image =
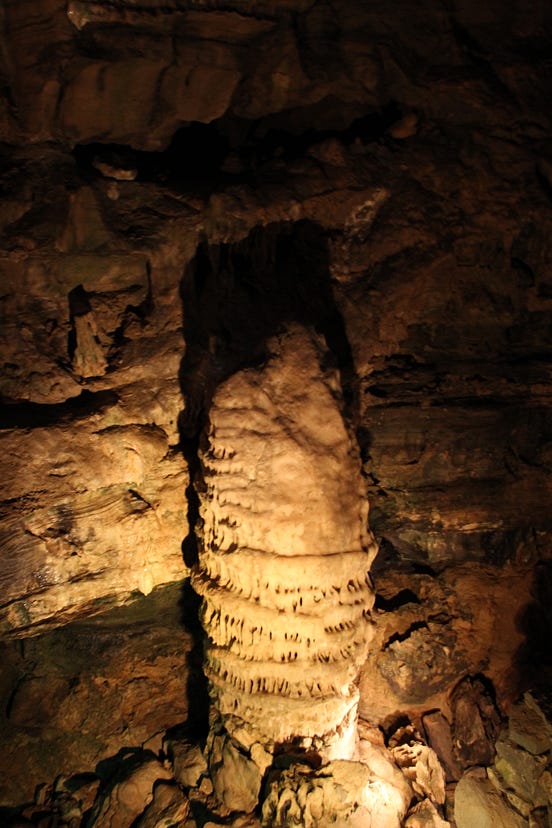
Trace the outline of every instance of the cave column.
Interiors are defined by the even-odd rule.
[[[355,758],[358,696],[357,679],[371,635],[370,615],[373,599],[369,570],[377,547],[367,528],[367,506],[356,443],[345,425],[338,372],[325,366],[329,363],[326,342],[307,327],[294,325],[268,343],[271,357],[262,367],[239,371],[219,386],[212,401],[205,447],[201,454],[203,483],[200,495],[200,555],[192,585],[202,597],[202,621],[206,635],[205,669],[210,685],[214,720],[247,749],[257,743],[268,756],[280,751],[304,750],[318,754],[322,760]]]

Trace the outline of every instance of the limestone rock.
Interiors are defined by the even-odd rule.
[[[501,737],[496,744],[496,756],[494,764],[494,768],[502,779],[506,788],[511,789],[526,802],[536,806],[547,804],[547,800],[542,801],[537,794],[538,782],[546,766],[546,756],[535,756],[519,747],[507,739]]]
[[[445,800],[445,773],[435,752],[429,746],[418,743],[412,744],[402,744],[396,747],[392,748],[391,752],[396,763],[400,767],[416,793],[421,797],[426,797],[436,804],[443,804]]]
[[[154,797],[154,786],[157,781],[170,779],[170,773],[152,755],[129,754],[123,761],[122,766],[104,791],[100,790],[95,804],[91,813],[89,822],[90,826],[109,826],[109,828],[127,828],[143,813]],[[164,802],[164,796],[162,791],[159,798]]]
[[[509,739],[531,754],[540,755],[552,749],[552,727],[530,694],[526,693],[521,701],[511,707],[508,720],[508,733]]]
[[[82,817],[93,805],[97,794],[100,783],[100,779],[93,774],[85,774],[71,777],[63,780],[60,785],[60,779],[56,780],[55,789],[56,787],[56,807],[58,807],[59,791],[61,787],[61,793],[66,795],[65,800],[65,805],[61,807],[62,813],[67,814],[68,810]]]
[[[271,222],[318,221],[329,243],[332,289],[346,335],[354,416],[369,492],[371,529],[382,542],[377,575],[377,625],[359,686],[361,708],[377,724],[398,711],[443,710],[460,677],[485,672],[500,704],[518,696],[517,677],[540,679],[549,663],[551,510],[550,325],[550,2],[539,0],[487,5],[468,0],[444,4],[325,2],[306,0],[156,0],[101,2],[4,0],[0,8],[1,303],[2,473],[2,628],[18,635],[97,611],[101,602],[123,601],[181,573],[179,545],[186,530],[186,474],[178,475],[176,416],[182,407],[178,377],[184,346],[180,328],[189,311],[177,289],[202,233],[213,243],[232,244]],[[112,190],[90,162],[100,150],[89,142],[119,142],[154,153],[140,156],[135,180],[120,180]],[[496,737],[476,703],[457,730],[461,766],[488,760]],[[165,448],[148,464],[134,428],[163,428]],[[69,309],[69,294],[82,282],[92,316]],[[28,680],[14,698],[14,715],[32,717]],[[227,144],[239,161],[232,178],[217,175]],[[56,716],[56,699],[68,689],[64,679],[52,681],[48,715]],[[113,466],[94,431],[112,427]],[[220,152],[194,142],[198,120]],[[134,449],[149,471],[135,481],[130,460]],[[262,304],[263,292],[253,267],[247,290]],[[306,255],[293,276],[312,271],[316,258]],[[309,142],[329,135],[329,145],[309,154]],[[396,122],[401,113],[420,113],[419,124]],[[209,159],[207,175],[193,169],[202,155]],[[231,280],[220,272],[221,303]],[[94,472],[96,455],[107,473]],[[303,304],[317,296],[309,287]],[[252,556],[251,568],[267,565]],[[71,707],[77,723],[86,716]]]
[[[364,764],[342,760],[336,760],[316,771],[304,765],[293,765],[288,771],[284,771],[270,783],[268,793],[262,808],[262,824],[268,828],[281,828],[295,824],[310,828],[328,828],[334,826],[361,828],[366,825],[376,825],[380,828],[400,828],[409,800],[385,779],[375,775]]]
[[[446,777],[447,781],[456,781],[461,777],[462,772],[455,758],[453,748],[451,731],[451,727],[448,721],[440,711],[434,711],[423,716],[422,722],[430,747],[434,750],[446,772]]]
[[[410,802],[413,796],[412,786],[410,782],[393,759],[392,753],[383,746],[375,744],[366,739],[361,738],[359,742],[358,753],[358,760],[363,763],[374,776],[385,780],[387,784],[393,786],[402,797],[406,803]]]
[[[175,584],[134,601],[129,606],[107,609],[91,618],[21,641],[4,641],[0,648],[2,675],[0,682],[0,726],[3,748],[0,754],[0,807],[32,799],[35,788],[44,781],[61,775],[72,797],[84,797],[89,779],[78,774],[94,772],[97,764],[130,745],[141,746],[153,735],[173,727],[188,718],[190,701],[186,693],[186,685],[194,686],[194,667],[189,663],[192,638],[182,627],[179,605],[183,593],[181,584]],[[92,804],[85,800],[83,812]]]
[[[153,790],[153,799],[136,823],[136,828],[172,828],[176,825],[180,825],[188,820],[190,815],[190,803],[182,792],[176,785],[158,781]]]
[[[193,576],[194,587],[203,597],[202,618],[209,640],[206,655],[206,671],[212,684],[219,713],[229,718],[225,726],[235,728],[233,717],[245,721],[261,744],[305,738],[330,755],[350,756],[354,750],[357,692],[354,682],[370,638],[369,613],[373,601],[368,572],[376,546],[366,531],[366,509],[355,451],[338,407],[339,396],[335,373],[320,374],[324,351],[318,338],[298,326],[270,344],[274,355],[263,369],[242,371],[219,387],[210,410],[209,450],[202,457],[205,491],[200,493],[202,522],[200,564]]]
[[[498,734],[500,715],[489,692],[480,680],[467,677],[455,688],[451,701],[453,713],[453,740],[456,760],[464,768],[476,765],[491,765],[494,754],[494,743]]]
[[[168,755],[172,768],[174,777],[178,784],[186,788],[193,787],[199,784],[200,777],[207,772],[207,763],[199,745],[195,744],[184,738],[172,737],[164,740],[164,749]]]
[[[18,549],[18,566],[14,572],[13,559],[7,555],[0,560],[0,582],[6,583],[4,606],[0,612],[0,625],[4,631],[14,631],[51,623],[73,614],[78,606],[89,605],[108,595],[126,598],[136,589],[146,594],[159,584],[183,579],[181,548],[183,511],[182,492],[187,478],[182,459],[169,451],[169,435],[158,425],[125,424],[121,410],[111,404],[104,413],[91,414],[91,422],[57,423],[48,428],[3,430],[0,439],[6,457],[12,461],[5,483],[11,487],[13,499],[1,533],[5,551]]]
[[[431,800],[425,799],[418,803],[410,810],[404,823],[404,828],[450,828],[450,823],[441,818],[435,806]]]
[[[499,826],[503,828],[525,828],[527,823],[523,818],[508,806],[488,779],[468,774],[463,776],[456,787],[454,803],[454,818],[458,828],[495,828]]]
[[[209,761],[209,769],[215,792],[219,800],[231,811],[242,811],[246,813],[252,812],[257,805],[258,801],[262,778],[259,769],[253,760],[246,756],[231,738],[224,734],[214,735],[208,747]]]

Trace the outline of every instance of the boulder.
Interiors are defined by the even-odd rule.
[[[459,782],[456,788],[454,803],[454,817],[457,828],[500,828],[526,828],[527,824],[524,818],[511,809],[497,791],[490,780],[481,775],[465,774]]]
[[[174,783],[160,782],[155,785],[153,792],[153,799],[137,822],[134,828],[173,828],[181,825],[190,818],[190,803],[182,791]]]
[[[433,711],[423,716],[422,721],[428,743],[435,752],[445,770],[447,781],[456,781],[462,776],[462,771],[455,758],[450,724],[444,715],[439,711]]]
[[[526,693],[521,701],[511,707],[509,714],[508,735],[510,740],[531,754],[540,755],[552,749],[552,727],[530,693]]]
[[[155,783],[161,780],[169,780],[171,776],[170,772],[151,754],[145,752],[133,751],[122,758],[120,766],[112,771],[106,767],[105,770],[108,774],[108,783],[104,789],[99,792],[88,823],[89,828],[128,828],[144,811],[153,799]]]
[[[170,738],[164,741],[164,747],[167,753],[173,769],[173,774],[176,781],[184,787],[195,787],[199,782],[201,776],[207,772],[207,762],[198,744],[195,744],[184,738]]]
[[[225,734],[220,734],[213,737],[209,752],[209,767],[216,796],[230,811],[242,811],[246,813],[253,811],[258,801],[261,784],[261,774],[255,762],[244,753],[230,737]]]
[[[538,781],[546,767],[546,758],[535,756],[514,744],[507,739],[501,738],[496,743],[497,754],[494,765],[496,771],[503,781],[504,787],[512,790],[525,801],[536,805],[546,804],[546,800],[541,801],[537,794]]]

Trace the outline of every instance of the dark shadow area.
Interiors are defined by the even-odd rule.
[[[542,561],[535,566],[531,592],[533,600],[525,609],[518,621],[518,627],[525,636],[525,641],[516,654],[514,665],[520,680],[520,693],[530,690],[547,716],[552,718],[552,561]]]
[[[186,579],[183,584],[179,604],[182,623],[192,636],[194,644],[188,655],[188,676],[186,689],[188,702],[188,714],[186,722],[178,727],[178,735],[185,735],[189,740],[203,743],[208,731],[209,697],[207,680],[202,670],[203,654],[203,631],[199,618],[200,598],[191,586],[190,580]]]
[[[300,744],[300,738],[296,738],[288,741],[277,743],[274,748],[274,758],[272,766],[269,770],[281,770],[290,768],[293,764],[298,763],[309,765],[312,769],[316,770],[321,767],[323,761],[319,752],[314,749],[308,749]]]
[[[137,150],[127,145],[95,142],[88,144],[77,145],[73,151],[73,157],[83,177],[91,179],[101,175],[155,182],[169,181],[173,184],[186,183],[196,185],[210,181],[219,169],[229,150],[228,140],[221,132],[216,122],[208,124],[193,122],[176,132],[166,150],[158,152]]]
[[[304,157],[312,146],[329,139],[339,139],[346,147],[358,141],[362,146],[386,139],[388,128],[401,117],[400,107],[393,101],[378,109],[372,109],[359,116],[357,107],[344,115],[343,102],[329,97],[318,103],[306,109],[293,110],[254,120],[228,115],[208,123],[190,122],[177,130],[166,149],[159,151],[138,150],[128,145],[96,142],[76,145],[72,154],[83,178],[91,180],[101,175],[159,183],[165,182],[176,187],[185,185],[200,189],[209,188],[214,181],[231,180],[236,176],[245,177],[275,157],[288,162]],[[224,163],[230,156],[240,161],[234,172]]]
[[[400,107],[393,101],[380,109],[374,109],[360,116],[351,114],[347,126],[343,122],[343,102],[336,103],[330,98],[326,98],[317,105],[312,105],[306,114],[304,107],[300,112],[288,111],[252,121],[237,118],[227,119],[223,126],[230,138],[231,146],[239,145],[239,155],[244,162],[259,163],[276,156],[288,162],[306,156],[310,147],[332,138],[338,139],[347,146],[357,141],[364,145],[380,141],[385,135],[390,126],[401,117]],[[306,118],[310,122],[306,127]]]
[[[292,322],[312,327],[325,338],[329,356],[339,371],[347,420],[351,426],[356,422],[358,409],[358,390],[352,355],[343,320],[334,300],[329,269],[327,242],[323,228],[314,222],[306,220],[295,223],[287,222],[254,228],[245,239],[234,244],[209,245],[205,242],[200,245],[182,280],[181,293],[186,354],[181,365],[180,381],[186,404],[181,423],[183,438],[189,440],[200,433],[208,415],[211,398],[217,385],[237,371],[261,364],[268,358],[267,341]]]
[[[417,595],[409,589],[402,589],[394,596],[388,599],[381,595],[376,594],[374,606],[375,610],[381,610],[387,612],[391,612],[411,603],[418,605],[422,603],[421,602]]]
[[[381,537],[378,552],[371,566],[370,573],[375,583],[377,592],[378,577],[385,578],[386,572],[391,571],[428,575],[432,577],[437,577],[437,572],[433,567],[414,557],[415,551],[405,547],[400,549],[387,538]],[[372,507],[370,515],[370,525],[377,535],[378,523],[376,509]]]
[[[62,403],[53,403],[13,402],[3,399],[0,404],[0,429],[21,428],[35,428],[49,426],[72,420],[87,418],[95,414],[101,414],[107,409],[117,404],[119,399],[117,393],[109,390],[94,392],[84,390],[77,396],[69,399]]]

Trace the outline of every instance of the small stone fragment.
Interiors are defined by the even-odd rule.
[[[547,802],[549,806],[552,806],[552,772],[549,770],[545,770],[538,779],[538,794],[539,800]]]
[[[78,774],[68,778],[59,778],[55,784],[55,798],[56,806],[66,821],[78,815],[82,816],[85,812],[91,808],[97,795],[100,784],[100,778],[93,774]]]
[[[213,786],[212,782],[210,778],[206,776],[202,778],[200,783],[199,788],[200,793],[206,796],[210,796],[213,792]]]
[[[413,112],[409,112],[393,124],[389,129],[390,136],[397,140],[404,140],[416,134],[418,126],[418,118],[417,114]]]
[[[106,373],[108,363],[98,337],[98,331],[96,322],[93,312],[73,317],[76,340],[76,347],[73,358],[73,370],[83,378],[102,376]]]
[[[137,175],[137,169],[130,167],[124,166],[114,158],[109,160],[101,157],[95,157],[92,162],[94,167],[106,177],[114,179],[118,181],[129,180],[134,180]]]

